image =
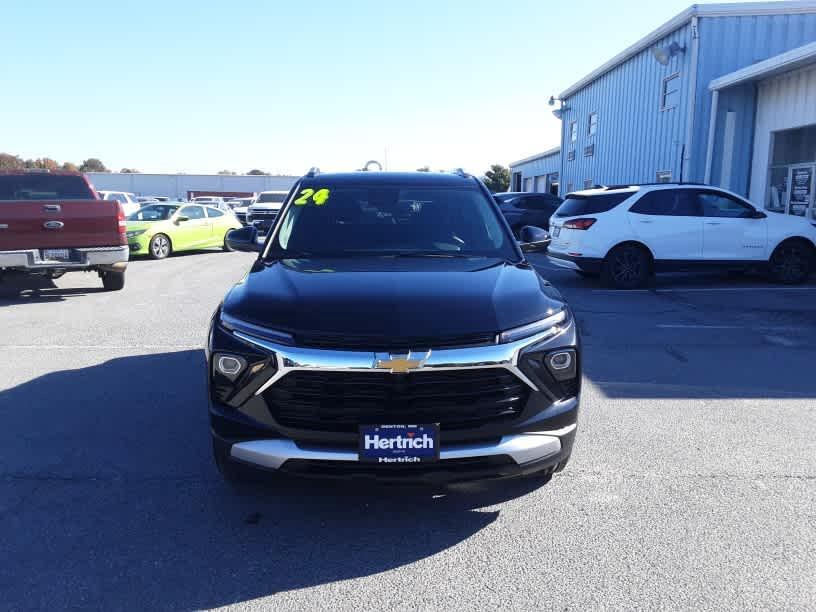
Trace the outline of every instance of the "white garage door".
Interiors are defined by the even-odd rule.
[[[529,177],[524,179],[524,183],[523,190],[525,192],[531,192],[533,187],[533,181],[532,177]]]
[[[547,175],[540,176],[535,176],[535,191],[541,193],[547,192]]]

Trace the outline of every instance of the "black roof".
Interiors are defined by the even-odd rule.
[[[307,176],[302,179],[305,184],[316,185],[323,182],[329,182],[334,185],[357,185],[361,184],[372,185],[392,185],[458,187],[476,184],[473,176],[451,173],[417,172],[392,172],[370,171],[357,171],[359,172],[335,173],[321,173],[311,177]]]

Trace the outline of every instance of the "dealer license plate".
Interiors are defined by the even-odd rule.
[[[42,249],[42,259],[50,261],[65,261],[70,260],[70,249]]]
[[[439,424],[413,425],[398,425],[360,425],[359,430],[359,461],[386,464],[406,464],[437,461],[439,457]]]

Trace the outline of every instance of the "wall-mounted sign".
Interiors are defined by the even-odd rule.
[[[790,214],[804,216],[811,202],[813,185],[813,166],[800,166],[791,169],[790,202],[789,210]]]

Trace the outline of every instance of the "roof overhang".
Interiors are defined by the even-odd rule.
[[[512,162],[509,164],[511,168],[512,167],[535,161],[541,159],[555,155],[560,154],[560,146],[557,146],[540,153],[539,153],[517,161]]]
[[[751,65],[741,69],[714,79],[708,85],[709,90],[715,91],[741,84],[765,79],[798,69],[816,63],[816,41]]]
[[[799,0],[793,1],[759,2],[746,2],[722,4],[694,5],[685,10],[581,79],[559,94],[558,98],[565,100],[603,75],[637,54],[653,46],[664,38],[685,25],[694,17],[717,17],[809,13],[816,13],[816,0]]]

